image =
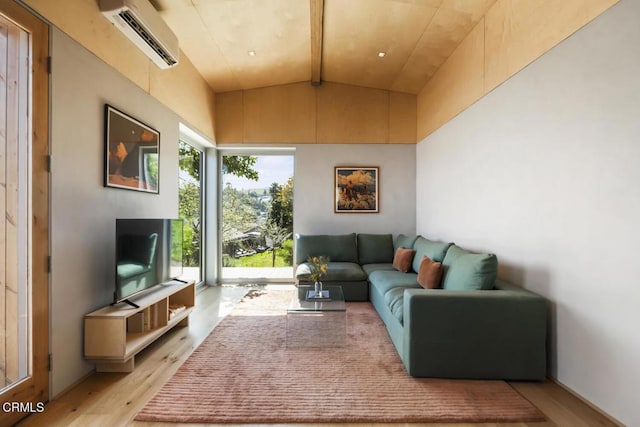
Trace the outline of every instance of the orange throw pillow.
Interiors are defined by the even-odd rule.
[[[441,287],[441,281],[443,273],[442,263],[433,261],[428,256],[423,256],[420,266],[417,279],[418,283],[425,289],[436,289]]]
[[[411,270],[413,258],[415,254],[415,250],[400,247],[396,251],[393,261],[393,266],[395,269],[405,273],[409,272]]]

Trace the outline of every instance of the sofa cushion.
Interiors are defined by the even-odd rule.
[[[423,258],[418,272],[417,281],[420,285],[426,289],[435,289],[440,288],[443,271],[442,263],[433,261],[426,254]]]
[[[310,256],[328,256],[332,262],[345,262],[358,263],[358,256],[356,244],[356,237],[355,233],[343,235],[306,235],[296,234],[295,262],[298,264],[304,263]]]
[[[419,236],[414,235],[408,236],[403,234],[399,234],[396,238],[394,246],[394,250],[396,250],[401,247],[410,249],[414,247],[413,246],[416,240]]]
[[[394,269],[392,263],[375,263],[373,264],[365,264],[361,266],[367,275],[370,275],[372,272],[380,270],[384,270],[393,271]]]
[[[393,316],[401,322],[399,323],[403,323],[403,300],[405,287],[398,287],[391,290],[385,294],[385,302],[389,308]]]
[[[451,243],[432,241],[421,236],[416,239],[413,248],[416,252],[413,262],[413,270],[418,273],[423,256],[427,256],[434,261],[438,262],[442,262],[448,249],[453,244]]]
[[[388,263],[392,262],[394,254],[393,240],[391,234],[358,234],[357,237],[358,260],[360,264]]]
[[[415,252],[413,249],[409,249],[400,247],[396,251],[392,264],[394,269],[404,273],[411,271],[413,258],[414,258]]]
[[[322,282],[343,281],[367,281],[367,276],[359,264],[346,262],[328,262],[327,274],[322,278]],[[295,278],[298,280],[307,281],[311,281],[310,276],[310,268],[307,262],[297,265]]]
[[[444,273],[442,288],[449,290],[482,290],[493,289],[497,274],[497,257],[493,254],[477,254],[471,253],[455,245],[449,248],[443,261]]]
[[[417,282],[417,273],[403,273],[396,270],[391,271],[385,270],[373,271],[369,276],[369,281],[372,287],[376,288],[380,295],[385,295],[390,290],[397,287],[401,287],[422,288]]]

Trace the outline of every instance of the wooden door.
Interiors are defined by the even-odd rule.
[[[42,412],[49,397],[48,341],[49,309],[49,276],[48,272],[49,222],[48,180],[47,163],[49,150],[48,135],[48,25],[13,1],[1,1],[0,6],[0,402],[0,425],[10,425],[33,412]]]

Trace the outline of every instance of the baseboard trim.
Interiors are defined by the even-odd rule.
[[[621,427],[625,427],[625,424],[616,419],[612,416],[569,387],[558,380],[552,376],[548,376],[548,381],[549,380],[557,385],[565,391],[573,396],[582,402],[596,412],[614,424]]]
[[[95,367],[81,377],[76,381],[69,385],[59,392],[54,396],[51,389],[49,401],[55,400],[61,397],[65,394],[69,392],[81,383],[86,380],[91,376],[96,373]]]

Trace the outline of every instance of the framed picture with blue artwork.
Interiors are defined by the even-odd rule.
[[[335,190],[334,207],[334,213],[379,213],[379,167],[352,167],[340,166],[342,167],[335,167],[334,192]]]

